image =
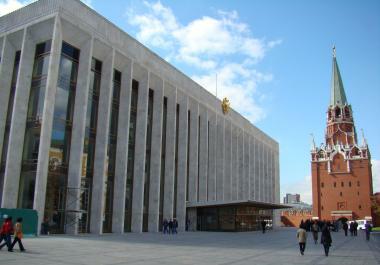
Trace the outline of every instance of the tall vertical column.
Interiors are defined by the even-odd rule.
[[[274,155],[274,159],[275,179],[275,201],[273,202],[277,203],[280,203],[280,191],[279,166],[279,152],[278,145],[277,143],[275,148]],[[280,210],[274,210],[274,219],[273,221],[274,227],[279,227],[281,224]]]
[[[237,148],[237,138],[238,140],[237,132],[237,128],[236,126],[232,124],[231,131],[231,173],[232,171],[231,176],[232,176],[231,181],[231,200],[234,201],[238,199],[238,169]]]
[[[262,166],[263,172],[262,170],[263,184],[263,201],[267,202],[268,192],[268,184],[267,167],[267,147],[265,142],[263,142],[262,158],[262,162],[263,168]]]
[[[215,201],[216,199],[216,114],[213,112],[209,111],[208,113],[209,125],[209,151],[208,149],[209,155],[208,175],[207,194],[207,200],[210,201]]]
[[[102,230],[103,224],[105,203],[106,189],[105,191],[106,174],[108,169],[107,152],[107,148],[109,136],[109,126],[110,112],[113,88],[113,82],[114,62],[115,52],[113,48],[112,51],[110,50],[107,57],[103,62],[101,83],[99,95],[99,104],[97,125],[96,134],[96,140],[94,162],[94,170],[92,186],[91,213],[90,232],[96,234],[102,234]]]
[[[200,131],[199,138],[200,136],[199,143],[199,176],[198,185],[199,201],[207,201],[207,182],[208,170],[207,172],[208,162],[208,120],[207,109],[204,105],[199,105],[200,122],[200,126],[199,131]]]
[[[150,179],[149,202],[148,229],[149,232],[159,232],[159,211],[160,181],[161,167],[162,133],[163,111],[163,80],[154,74],[150,73],[149,81],[150,87],[154,90],[153,107],[152,130],[152,139],[150,165]]]
[[[124,57],[121,57],[123,61],[123,66],[121,69],[122,76],[120,92],[120,97],[118,121],[117,143],[116,156],[115,170],[114,187],[113,206],[112,229],[113,233],[124,233],[125,206],[126,188],[126,182],[128,158],[128,145],[129,133],[130,113],[132,78],[131,80],[132,70],[132,61]]]
[[[254,140],[254,163],[255,185],[255,200],[258,201],[260,200],[260,185],[259,166],[259,142],[257,137],[255,137]]]
[[[177,193],[177,213],[178,227],[179,231],[184,231],[186,222],[186,188],[187,183],[186,179],[187,171],[187,157],[188,149],[187,151],[188,141],[188,98],[182,91],[177,89],[177,101],[180,106],[179,109],[178,144],[178,166]]]
[[[231,121],[226,119],[225,122],[225,128],[224,149],[224,200],[226,201],[230,201],[231,199],[231,191],[232,183],[231,176],[232,178],[231,169]]]
[[[237,150],[238,164],[238,200],[242,200],[243,199],[244,189],[244,147],[244,133],[243,129],[239,128],[238,129],[238,146]]]
[[[79,190],[81,183],[82,160],[85,129],[86,111],[87,107],[91,64],[93,44],[93,38],[90,38],[84,42],[80,48],[80,58],[78,70],[77,85],[76,84],[75,98],[72,129],[69,162],[67,187],[72,189],[72,191],[67,193],[66,201],[68,218],[70,219],[79,218],[69,211],[79,210],[80,206],[80,194]],[[67,226],[67,227],[65,232],[69,234],[77,234],[77,225]]]
[[[53,35],[51,45],[51,53],[49,63],[48,74],[47,79],[42,121],[39,148],[36,177],[34,201],[34,208],[38,213],[38,228],[42,222],[44,214],[48,168],[49,160],[49,153],[51,142],[54,107],[58,79],[62,42],[62,34],[60,17],[56,16],[54,24]]]
[[[31,79],[33,67],[35,47],[35,43],[30,33],[30,28],[24,29],[21,53],[19,72],[16,87],[13,112],[9,139],[8,152],[4,179],[2,199],[2,208],[16,208],[17,204],[19,185],[23,147],[23,142],[25,133],[26,119],[28,104],[28,100],[30,92]]]
[[[136,63],[133,63],[132,74],[133,78],[139,82],[138,93],[137,112],[136,127],[135,152],[133,176],[133,187],[132,210],[132,221],[131,228],[132,232],[142,232],[143,208],[144,190],[145,168],[147,123],[148,108],[149,88],[148,86],[149,82],[149,78],[148,71]]]
[[[264,175],[263,166],[264,162],[263,161],[264,156],[263,155],[263,142],[262,137],[260,137],[259,142],[259,172],[260,190],[260,201],[264,201],[265,192],[264,187]]]
[[[249,199],[251,200],[255,200],[255,173],[254,154],[254,138],[251,134],[250,138],[249,151],[250,149],[249,164],[249,179],[250,185],[249,183],[250,188],[249,193]]]
[[[190,120],[190,124],[189,128],[190,132],[189,155],[189,168],[188,195],[189,193],[188,200],[190,202],[197,202],[198,174],[198,134],[199,114],[198,103],[193,99],[189,97]]]
[[[270,202],[273,203],[274,203],[274,188],[275,190],[274,182],[274,178],[273,155],[273,151],[272,146],[269,150],[269,166],[270,184]]]
[[[167,98],[167,112],[166,135],[165,169],[164,192],[163,218],[169,219],[173,217],[174,191],[174,174],[175,163],[174,165],[175,157],[176,131],[176,88],[164,81],[164,93]]]
[[[243,198],[244,200],[248,200],[249,198],[249,135],[246,130],[245,132],[244,130],[244,156],[244,160],[243,183]]]
[[[217,124],[216,141],[217,139],[216,148],[216,200],[219,201],[223,201],[223,193],[224,171],[224,119],[221,115],[217,115]]]
[[[2,158],[2,152],[1,152],[3,145],[4,136],[6,121],[7,113],[12,77],[15,55],[16,50],[10,42],[7,35],[2,39],[2,46],[0,46],[1,51],[0,58],[1,56],[0,67],[0,162]],[[0,185],[0,194],[2,187]]]

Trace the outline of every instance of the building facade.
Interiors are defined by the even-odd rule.
[[[163,218],[177,218],[181,230],[254,230],[261,219],[274,220],[274,208],[279,208],[279,148],[277,143],[228,106],[222,107],[218,99],[124,32],[79,1],[73,0],[41,0],[0,18],[0,93],[1,207],[6,208],[30,208],[38,211],[39,225],[48,223],[51,233],[87,233],[160,231]]]
[[[360,219],[371,218],[371,208],[372,182],[371,159],[370,152],[366,141],[363,134],[363,141],[359,144],[357,138],[357,132],[355,127],[351,105],[347,101],[342,81],[337,62],[334,47],[333,54],[333,60],[330,103],[327,110],[327,122],[325,138],[325,143],[318,147],[315,146],[314,139],[311,154],[312,184],[313,202],[313,212],[314,216],[324,220],[337,220],[341,218],[352,220],[353,219]]]
[[[287,193],[285,197],[283,199],[283,203],[285,204],[294,203],[298,203],[302,202],[300,200],[300,194],[293,194]]]

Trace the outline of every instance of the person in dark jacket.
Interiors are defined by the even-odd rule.
[[[354,234],[354,224],[351,220],[350,226],[349,224],[349,228],[351,236],[355,235]]]
[[[169,233],[168,232],[168,223],[167,219],[164,219],[163,222],[163,234]]]
[[[174,233],[177,234],[178,222],[175,217],[173,220],[173,228],[172,229],[174,235]]]
[[[169,230],[169,234],[173,234],[173,221],[171,218],[168,223]]]
[[[345,235],[346,236],[347,236],[348,226],[347,222],[344,222],[343,224],[343,228]]]
[[[261,221],[262,233],[265,233],[266,227],[266,222],[263,220]]]
[[[331,234],[328,226],[326,224],[322,230],[321,239],[321,244],[323,245],[326,257],[329,253],[329,248],[331,247],[332,241]]]
[[[357,236],[358,224],[356,221],[356,219],[353,224],[353,230],[354,236]]]

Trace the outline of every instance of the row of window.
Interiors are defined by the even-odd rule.
[[[360,205],[358,207],[360,211],[362,208],[362,206]],[[322,212],[324,209],[324,208],[322,205],[321,208]],[[337,210],[340,210],[342,210],[338,208],[340,207],[337,207]]]
[[[352,187],[352,183],[350,180],[348,183],[349,188],[350,187]],[[337,187],[337,182],[334,182],[333,185],[334,188]],[[321,188],[324,188],[325,184],[324,186],[324,182],[321,182]],[[357,181],[357,187],[360,187],[360,181]],[[345,186],[343,185],[345,185],[343,181],[342,181],[340,186],[343,187]]]
[[[342,197],[343,196],[343,192],[340,192],[340,196]],[[321,197],[323,197],[323,193],[321,191],[320,196]],[[357,196],[361,195],[360,194],[359,190],[357,193]]]

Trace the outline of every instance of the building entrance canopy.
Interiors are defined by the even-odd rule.
[[[188,207],[186,208],[193,208],[210,207],[214,207],[233,206],[249,206],[258,207],[264,209],[281,209],[292,208],[292,206],[281,204],[262,202],[255,201],[251,200],[235,200],[237,201],[223,202],[216,201],[200,202],[187,202],[186,206]]]

